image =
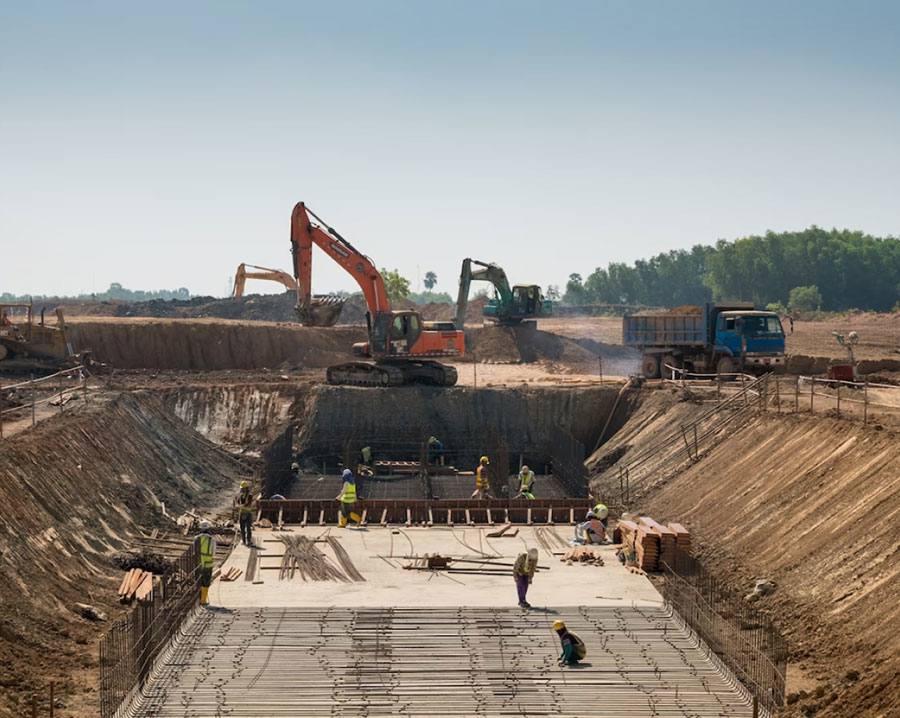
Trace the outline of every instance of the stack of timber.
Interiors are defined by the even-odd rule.
[[[647,516],[641,516],[638,521],[622,520],[618,522],[616,531],[619,542],[622,543],[626,556],[634,555],[634,565],[645,571],[659,571],[664,563],[673,568],[676,563],[676,557],[679,553],[690,554],[691,548],[690,532],[682,524],[672,524],[664,525]]]
[[[676,552],[685,555],[690,555],[692,550],[691,543],[691,537],[689,532],[682,524],[669,522],[667,527],[675,533],[675,538]]]
[[[124,576],[118,590],[118,594],[120,602],[125,603],[130,603],[134,600],[141,602],[149,599],[152,595],[155,579],[152,573],[135,568],[128,571]]]
[[[639,519],[639,524],[646,527],[650,530],[658,537],[659,545],[659,562],[674,568],[675,562],[676,540],[676,534],[669,528],[657,522],[652,517],[642,516]]]
[[[581,546],[568,549],[564,553],[559,559],[569,565],[575,563],[579,563],[585,565],[604,566],[604,562],[599,551],[587,546]]]
[[[620,520],[617,525],[620,532],[622,544],[627,548],[632,549],[635,556],[635,565],[645,571],[658,571],[659,559],[659,536],[651,529],[645,525],[626,520]]]

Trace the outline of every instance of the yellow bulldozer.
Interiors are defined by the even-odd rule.
[[[0,303],[0,372],[17,374],[42,373],[78,364],[84,358],[75,354],[68,339],[62,310],[58,307],[55,311],[57,321],[55,325],[50,325],[45,322],[45,311],[41,310],[39,322],[35,321],[33,304],[28,303]]]

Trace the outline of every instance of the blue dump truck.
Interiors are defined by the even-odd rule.
[[[785,344],[784,330],[776,313],[754,309],[752,304],[707,304],[703,307],[683,307],[665,312],[648,312],[626,315],[623,320],[623,343],[642,351],[642,376],[649,378],[659,378],[667,365],[700,373],[716,373],[723,374],[772,368],[784,364]]]

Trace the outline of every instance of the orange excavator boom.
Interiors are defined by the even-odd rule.
[[[298,302],[297,310],[303,323],[317,325],[314,299],[311,286],[313,245],[318,246],[355,279],[362,292],[372,315],[391,312],[391,304],[386,292],[383,279],[373,262],[305,206],[302,201],[294,206],[291,218],[291,244],[294,272],[297,284]],[[318,222],[312,221],[311,216]]]

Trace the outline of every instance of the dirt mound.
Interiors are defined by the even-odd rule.
[[[162,408],[154,398],[123,397],[110,403],[67,414],[40,424],[37,429],[0,442],[0,504],[0,599],[0,716],[26,716],[25,699],[34,688],[45,697],[50,680],[56,682],[56,695],[67,705],[66,716],[97,716],[98,668],[94,644],[103,625],[85,620],[71,608],[75,602],[90,603],[114,618],[120,613],[114,598],[121,571],[112,564],[112,556],[128,547],[139,526],[173,527],[172,520],[163,518],[160,502],[165,502],[168,513],[176,515],[192,506],[217,504],[225,487],[232,487],[242,467]]]
[[[891,431],[828,419],[764,414],[738,429],[725,430],[705,457],[656,488],[632,509],[690,525],[705,563],[744,595],[758,578],[772,579],[778,587],[774,595],[755,604],[766,610],[787,635],[795,672],[805,675],[813,687],[812,696],[795,704],[789,715],[809,715],[814,702],[820,716],[895,715],[899,709],[895,678],[900,670],[900,638],[896,630],[900,616],[897,588],[900,577],[900,524],[900,435]],[[645,404],[620,433],[626,440],[625,461],[658,434],[696,413],[696,406],[686,401],[673,405],[664,392],[657,392],[657,400]],[[665,478],[665,457],[660,458],[658,476]],[[613,441],[599,453],[610,453]],[[849,672],[856,672],[859,678],[847,679]]]
[[[553,364],[564,370],[597,370],[597,354],[570,339],[546,332],[534,329],[532,324],[516,327],[489,326],[466,329],[467,352],[477,361],[492,363],[526,363],[543,362]]]
[[[230,322],[226,320],[128,319],[89,318],[70,321],[72,341],[76,347],[91,350],[95,358],[118,369],[196,370],[245,369],[292,367],[322,367],[349,360],[352,343],[366,339],[362,328],[339,327],[319,328],[263,322]]]

